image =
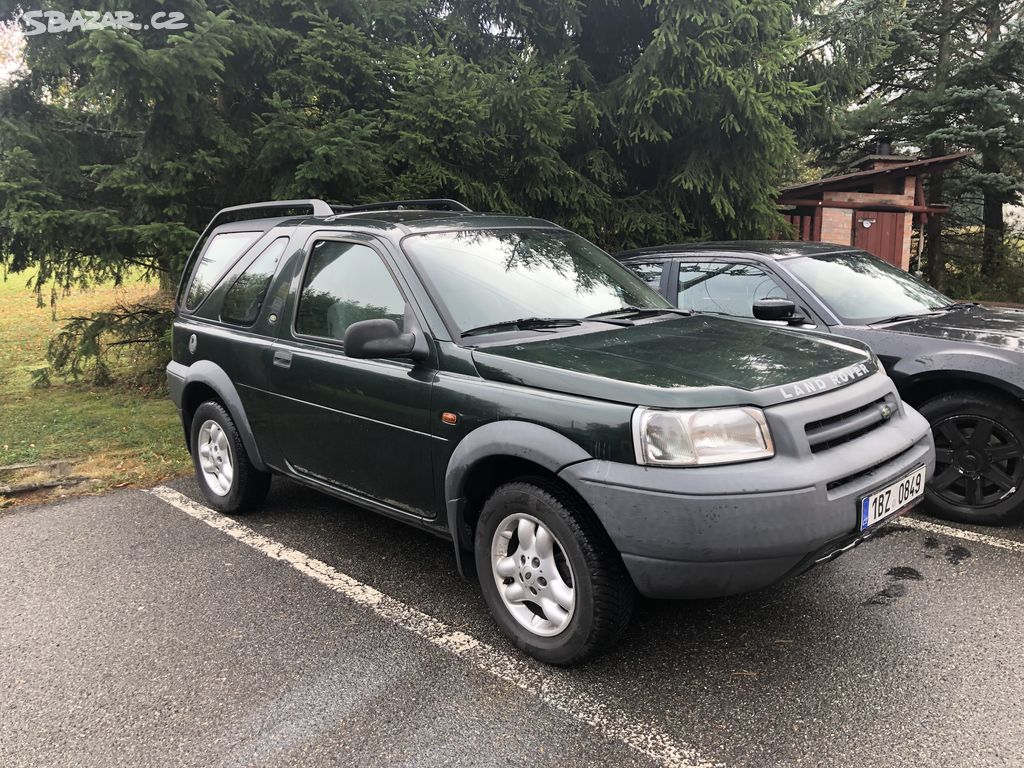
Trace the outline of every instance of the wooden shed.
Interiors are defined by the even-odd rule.
[[[921,226],[929,215],[942,215],[948,211],[948,206],[936,203],[926,204],[923,181],[925,175],[946,169],[971,153],[961,153],[932,158],[916,159],[884,153],[867,156],[856,163],[857,171],[788,187],[781,190],[778,202],[788,221],[793,224],[801,240],[828,242],[858,247],[906,270],[911,264],[911,234],[915,222]]]

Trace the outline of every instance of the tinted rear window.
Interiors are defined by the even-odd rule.
[[[238,256],[262,234],[261,232],[231,232],[214,235],[209,241],[193,272],[185,303],[186,309],[195,309],[206,297]]]
[[[288,241],[288,237],[281,237],[272,242],[235,281],[225,296],[221,312],[221,319],[225,322],[241,325],[252,325],[258,316],[278,263],[286,248]]]

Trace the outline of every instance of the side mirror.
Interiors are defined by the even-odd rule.
[[[803,323],[805,319],[801,316],[796,314],[796,306],[793,301],[783,298],[767,298],[754,301],[753,307],[753,317],[759,320],[772,321],[785,321],[793,325],[798,325]]]
[[[428,354],[425,337],[418,330],[402,333],[396,323],[389,319],[371,319],[354,323],[347,328],[344,338],[344,347],[346,356],[357,359],[404,358],[419,360],[426,358]]]

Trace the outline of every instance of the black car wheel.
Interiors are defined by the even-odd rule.
[[[936,473],[926,489],[926,509],[935,516],[959,522],[992,525],[1005,524],[1019,518],[1024,512],[1024,408],[1012,399],[981,392],[957,392],[940,396],[923,404],[919,410],[930,421],[936,446]]]
[[[543,662],[560,665],[577,664],[606,650],[616,643],[629,623],[635,592],[620,556],[590,511],[562,487],[540,478],[529,478],[499,486],[485,503],[476,529],[475,554],[477,569],[484,598],[497,623],[518,647]]]
[[[217,402],[206,401],[197,408],[192,420],[191,435],[192,456],[198,483],[209,504],[220,512],[235,514],[252,510],[264,500],[270,485],[270,475],[258,470],[252,465],[233,420],[224,407]]]

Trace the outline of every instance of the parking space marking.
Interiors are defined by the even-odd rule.
[[[904,517],[900,523],[915,529],[946,536],[950,536],[977,543],[982,543],[991,546],[1011,551],[1024,553],[1024,542],[1006,539],[956,527],[910,517]]]
[[[707,761],[691,746],[676,739],[654,723],[642,720],[610,707],[575,682],[571,673],[547,669],[525,659],[499,650],[357,580],[323,562],[258,533],[250,528],[192,500],[171,488],[160,486],[147,492],[177,509],[273,559],[281,561],[331,590],[372,611],[380,617],[412,632],[455,656],[470,662],[483,672],[505,681],[532,695],[566,715],[622,743],[666,768],[721,768],[721,763]]]

